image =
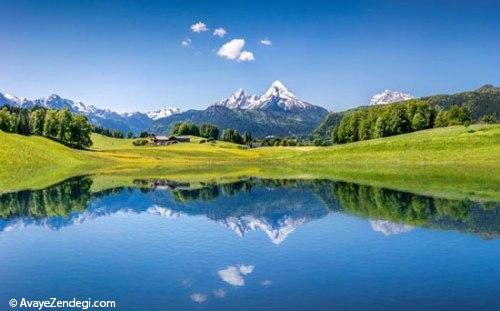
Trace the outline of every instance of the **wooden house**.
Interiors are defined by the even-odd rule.
[[[183,142],[190,142],[190,138],[187,136],[156,136],[156,135],[152,137],[152,141],[156,146],[168,145]]]

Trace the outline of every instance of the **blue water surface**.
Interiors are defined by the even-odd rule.
[[[88,187],[92,180],[74,181],[68,186],[56,186],[41,192],[25,192],[0,196],[0,207],[3,211],[0,228],[0,310],[9,309],[7,302],[12,298],[41,299],[73,299],[116,300],[118,310],[444,310],[500,310],[500,207],[494,202],[452,201],[390,190],[330,181],[289,181],[285,182],[249,180],[232,185],[206,185],[198,186],[144,181],[135,187],[93,192]]]

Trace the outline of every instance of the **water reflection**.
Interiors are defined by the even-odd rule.
[[[492,202],[484,203],[465,200],[451,200],[350,183],[327,180],[271,180],[250,178],[227,184],[202,183],[194,185],[165,180],[136,180],[133,187],[119,187],[95,192],[91,191],[92,181],[90,177],[74,178],[42,190],[0,194],[0,231],[9,231],[30,225],[41,226],[55,230],[100,217],[120,213],[138,214],[147,213],[171,219],[186,215],[191,216],[202,215],[228,228],[240,236],[244,236],[249,231],[264,231],[274,244],[280,244],[299,226],[332,213],[340,212],[370,219],[370,224],[373,230],[389,235],[409,232],[416,226],[476,233],[487,238],[496,238],[500,231],[500,208],[498,203]],[[244,277],[250,266],[231,266],[218,273],[230,285],[239,286],[244,284]],[[201,296],[195,296],[197,302],[203,302]]]

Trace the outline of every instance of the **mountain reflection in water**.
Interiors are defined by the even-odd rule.
[[[137,214],[148,213],[168,218],[174,218],[184,215],[190,216],[201,215],[228,228],[241,237],[250,231],[263,231],[273,243],[280,244],[299,226],[333,213],[343,213],[370,219],[372,229],[386,235],[397,234],[411,231],[415,226],[474,233],[486,238],[497,238],[500,231],[500,205],[496,202],[475,202],[467,200],[451,200],[344,182],[325,180],[278,180],[250,178],[231,183],[221,184],[202,183],[195,185],[165,180],[136,180],[133,187],[119,187],[95,192],[91,191],[92,177],[77,177],[42,190],[14,192],[0,195],[0,232],[15,230],[27,226],[41,226],[54,230],[77,224],[103,216],[119,213]]]

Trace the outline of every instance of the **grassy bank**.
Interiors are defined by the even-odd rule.
[[[71,176],[83,174],[96,174],[96,184],[130,184],[134,178],[165,178],[188,181],[215,181],[236,179],[242,176],[254,176],[272,178],[325,178],[338,179],[428,194],[434,194],[452,197],[468,197],[500,200],[500,125],[475,125],[466,129],[462,127],[440,128],[380,139],[330,147],[274,147],[245,150],[234,144],[222,142],[200,144],[195,137],[192,142],[162,147],[136,147],[127,139],[120,140],[97,135],[93,136],[94,144],[91,151],[77,151],[40,137],[27,137],[0,132],[0,160],[3,164],[0,173],[0,191],[10,191],[25,188],[40,188]]]

